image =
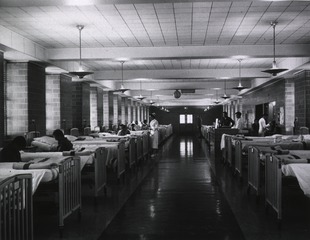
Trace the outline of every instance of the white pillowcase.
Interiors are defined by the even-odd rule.
[[[43,143],[50,145],[55,145],[55,144],[57,145],[58,143],[56,139],[52,137],[47,136],[44,136],[40,137],[34,138],[34,142],[35,141]]]
[[[71,142],[72,142],[78,139],[76,136],[70,135],[65,135],[66,138]]]

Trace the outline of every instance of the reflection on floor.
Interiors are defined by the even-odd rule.
[[[213,175],[208,161],[198,139],[189,137],[190,138],[174,138],[163,148],[163,155],[160,156],[158,164],[141,185],[138,190],[129,200],[111,224],[99,239],[159,239],[227,239],[244,239],[242,233],[234,216]]]
[[[265,239],[310,239],[310,201],[297,189],[292,192],[291,187],[284,192],[283,201],[283,215],[282,230],[278,229],[275,215],[271,210],[268,216],[265,212],[263,199],[257,204],[255,197],[246,193],[246,178],[241,183],[238,178],[234,177],[230,168],[222,164],[220,157],[214,157],[214,153],[207,146],[204,140],[189,136],[185,137],[172,136],[160,149],[157,165],[152,160],[144,164],[142,170],[127,174],[125,183],[117,184],[116,182],[109,185],[107,196],[101,195],[95,206],[88,184],[83,185],[82,208],[82,218],[79,222],[76,215],[69,217],[65,222],[64,237],[60,238],[57,229],[57,216],[53,205],[40,206],[36,201],[34,218],[35,234],[34,239],[135,239],[143,240],[164,239],[248,239],[252,240]]]

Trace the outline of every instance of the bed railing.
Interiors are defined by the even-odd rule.
[[[98,197],[99,193],[103,188],[105,193],[106,193],[107,176],[106,169],[106,164],[107,152],[106,148],[102,147],[98,148],[97,148],[94,154],[94,162],[95,182],[95,197]]]
[[[265,194],[266,208],[269,205],[276,211],[279,222],[281,221],[282,217],[282,177],[281,162],[278,158],[273,155],[269,154],[266,154],[265,171]]]
[[[72,213],[76,210],[79,210],[79,216],[81,213],[81,176],[80,157],[70,157],[65,159],[59,167],[59,182],[58,180],[59,188],[59,227],[61,235],[64,225],[64,220]]]
[[[128,149],[128,156],[129,164],[129,168],[132,168],[136,163],[136,145],[135,140],[134,138],[130,138],[129,140]]]
[[[142,137],[140,136],[136,136],[136,159],[138,163],[141,162],[141,161],[143,157],[143,151],[142,147],[143,149]]]
[[[125,141],[122,140],[118,145],[118,149],[117,166],[117,175],[118,181],[121,177],[125,172]]]
[[[7,240],[32,240],[33,236],[32,199],[32,174],[19,174],[3,179],[0,183],[0,239]]]
[[[235,173],[239,173],[240,178],[242,178],[242,142],[240,140],[236,140],[235,147]]]
[[[148,158],[150,148],[149,147],[149,135],[148,133],[144,133],[142,136],[142,140],[143,152],[143,159],[147,160]]]
[[[248,152],[248,194],[251,188],[255,190],[257,198],[258,197],[259,197],[261,191],[260,168],[260,162],[259,151],[256,147],[250,146],[249,145]]]
[[[232,141],[231,136],[225,136],[225,146],[226,150],[225,161],[230,165],[228,166],[232,166],[233,162],[233,154]]]

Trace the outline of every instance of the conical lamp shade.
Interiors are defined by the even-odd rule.
[[[76,27],[78,28],[79,32],[79,51],[80,55],[79,64],[80,66],[78,71],[74,71],[70,72],[69,73],[76,76],[80,79],[81,79],[88,75],[93,74],[93,72],[85,71],[83,71],[82,66],[81,48],[81,33],[84,27],[83,25],[77,25]]]

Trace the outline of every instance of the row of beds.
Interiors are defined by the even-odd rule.
[[[281,226],[282,214],[282,184],[283,178],[296,178],[301,189],[306,196],[310,198],[310,135],[276,135],[264,137],[257,137],[238,135],[233,135],[223,134],[221,141],[222,156],[225,164],[229,165],[233,169],[233,173],[237,175],[242,180],[247,171],[247,191],[249,195],[251,191],[254,191],[258,201],[264,194],[266,207],[271,207],[276,211],[279,226]]]
[[[60,234],[62,235],[64,224],[64,220],[74,212],[78,212],[79,218],[81,214],[82,193],[81,188],[82,171],[91,169],[93,171],[94,193],[95,200],[102,191],[106,194],[107,182],[107,169],[110,169],[119,183],[122,178],[124,179],[126,169],[131,169],[137,166],[143,160],[149,157],[151,150],[151,138],[148,130],[142,131],[132,131],[130,135],[122,136],[113,135],[108,133],[96,133],[91,136],[74,137],[76,136],[66,136],[73,144],[73,150],[62,152],[52,152],[57,145],[54,138],[47,136],[34,138],[31,143],[32,147],[36,148],[36,152],[21,152],[22,162],[0,163],[0,239],[33,239],[33,222],[32,218],[33,204],[33,196],[37,189],[44,189],[48,191],[51,189],[56,189],[58,198],[58,223]],[[168,138],[172,133],[172,125],[162,125],[159,129],[160,138],[162,142]],[[49,188],[52,184],[53,188]]]

